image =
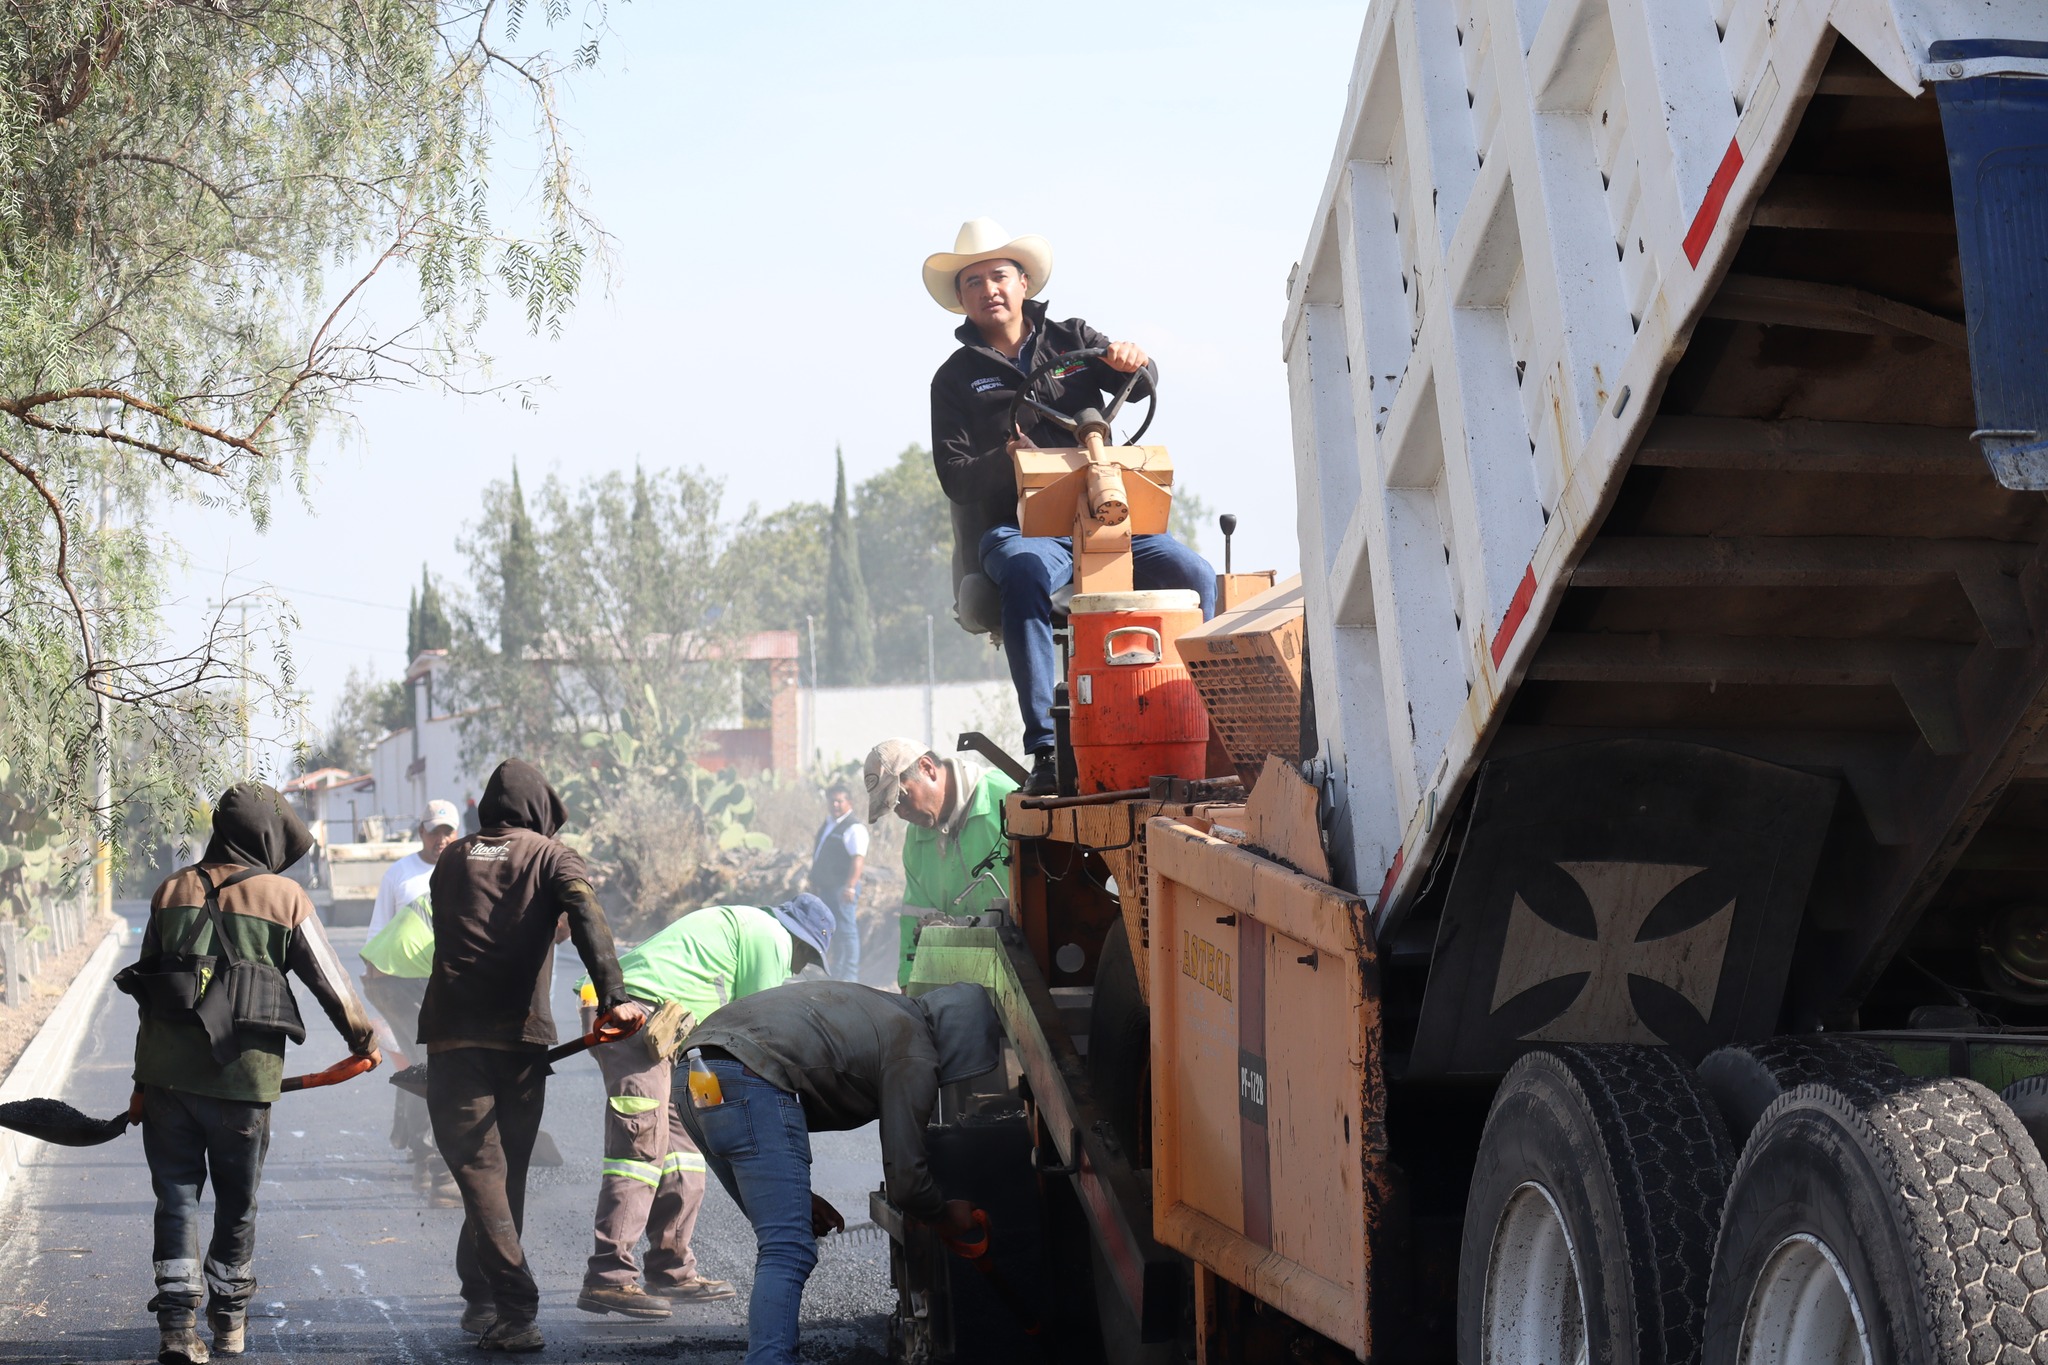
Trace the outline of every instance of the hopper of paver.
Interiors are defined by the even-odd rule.
[[[1301,581],[1297,575],[1251,598],[1235,609],[1226,611],[1180,637],[1181,654],[1206,707],[1214,730],[1247,788],[1254,784],[1268,753],[1298,762],[1301,746],[1304,611]]]

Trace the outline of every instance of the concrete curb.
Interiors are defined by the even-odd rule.
[[[111,984],[112,968],[127,935],[124,925],[108,933],[80,969],[54,1009],[0,1085],[0,1104],[36,1097],[58,1097],[94,1019],[101,999]],[[6,1129],[0,1129],[0,1200],[4,1200],[16,1176],[48,1148],[45,1144]]]

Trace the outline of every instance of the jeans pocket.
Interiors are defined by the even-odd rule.
[[[796,1096],[784,1094],[778,1098],[778,1109],[790,1149],[807,1165],[812,1161],[807,1120],[800,1101]]]
[[[729,1100],[722,1104],[696,1111],[695,1115],[703,1137],[703,1152],[728,1160],[753,1156],[760,1150],[748,1104],[743,1100]]]

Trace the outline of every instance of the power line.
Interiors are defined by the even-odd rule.
[[[312,590],[293,588],[237,572],[227,571],[225,576],[288,594],[295,597],[303,596],[393,612],[400,612],[406,610],[385,602],[376,602]]]

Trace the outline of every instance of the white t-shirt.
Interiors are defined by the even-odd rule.
[[[415,851],[401,859],[388,869],[381,881],[367,928],[367,937],[373,937],[387,924],[399,910],[427,893],[433,867]]]
[[[870,832],[868,826],[862,822],[857,820],[845,830],[843,837],[844,846],[849,856],[858,858],[866,856],[869,846]]]

